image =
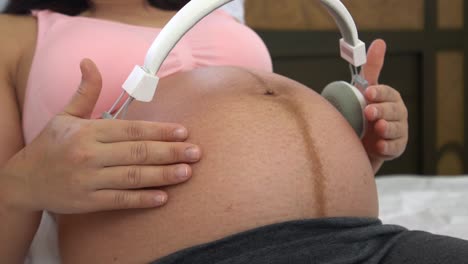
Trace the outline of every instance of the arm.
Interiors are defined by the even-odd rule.
[[[41,212],[39,211],[34,212],[17,210],[17,208],[11,207],[12,203],[8,200],[8,195],[2,187],[7,188],[0,179],[1,186],[0,211],[1,222],[0,231],[0,261],[3,263],[8,263],[17,264],[24,263],[24,259],[26,255],[39,225],[41,217]],[[4,178],[9,176],[4,172],[0,172],[0,177]]]
[[[1,221],[0,228],[0,263],[22,263],[38,226],[40,221],[41,212],[21,212],[10,208],[10,204],[8,192],[10,188],[5,181],[7,177],[4,164],[24,146],[21,124],[20,112],[15,90],[14,83],[16,67],[21,53],[20,43],[13,33],[9,28],[14,22],[10,17],[4,16],[0,16],[0,54],[0,107],[0,146],[0,217]]]

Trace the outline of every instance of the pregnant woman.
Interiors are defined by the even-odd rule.
[[[132,106],[128,118],[146,121],[123,121],[85,120],[106,110],[120,91],[119,87],[132,67],[140,61],[157,32],[175,12],[162,9],[179,9],[184,1],[97,1],[50,1],[12,2],[7,11],[16,15],[34,10],[33,16],[1,16],[3,37],[1,74],[2,126],[10,128],[1,132],[1,205],[0,256],[3,263],[20,263],[37,228],[42,210],[52,211],[59,225],[61,255],[64,263],[131,263],[150,262],[182,249],[262,226],[302,219],[323,219],[322,225],[337,224],[325,220],[329,217],[377,217],[377,211],[372,169],[376,170],[384,159],[398,155],[405,146],[404,126],[381,122],[375,125],[386,140],[396,137],[402,140],[382,144],[379,137],[365,141],[366,151],[342,118],[319,96],[300,85],[271,73],[271,62],[264,45],[253,32],[222,11],[215,12],[195,27],[171,54],[160,73],[162,81],[154,104]],[[377,86],[367,92],[370,99],[378,101],[390,98],[402,105],[391,89]],[[82,64],[82,84],[71,103],[67,104],[74,92],[73,85],[81,80],[76,67],[83,57],[92,57],[101,71],[101,77],[95,65],[86,59]],[[158,187],[183,182],[193,174],[197,178],[193,183],[164,190]],[[376,219],[366,221],[354,218],[347,226],[378,224]],[[251,69],[213,68],[191,70],[212,65],[231,65]],[[226,31],[237,36],[235,44],[223,42]],[[386,112],[371,108],[374,120],[385,117]],[[201,158],[200,145],[208,160],[192,167],[188,166]],[[190,134],[182,126],[160,122],[180,123],[189,128]],[[154,209],[168,201],[167,208]],[[132,208],[154,208],[150,210],[129,210]],[[96,100],[102,85],[102,96]],[[108,211],[117,209],[130,209],[126,211]],[[405,116],[403,111],[396,116]]]

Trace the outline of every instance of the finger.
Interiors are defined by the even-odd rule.
[[[374,85],[378,84],[378,80],[382,69],[384,64],[386,49],[386,44],[383,40],[379,39],[373,42],[370,46],[368,50],[367,57],[367,62],[363,68],[363,72],[366,79],[370,85]]]
[[[368,121],[373,122],[378,120],[383,119],[387,121],[401,121],[406,120],[407,116],[406,112],[406,108],[404,106],[397,103],[381,103],[377,104],[370,104],[364,109],[364,113]]]
[[[93,186],[96,190],[109,189],[117,190],[149,188],[160,187],[182,183],[190,178],[192,173],[190,166],[186,164],[179,164],[181,165],[163,166],[136,166],[114,167],[110,167],[102,169],[98,176],[94,180],[95,185]]]
[[[386,85],[375,85],[367,88],[364,94],[366,99],[369,103],[388,102],[395,102],[402,101],[401,95],[398,91],[391,87]]]
[[[159,207],[163,205],[167,202],[168,198],[166,193],[162,191],[156,190],[136,190],[132,191],[106,190],[100,190],[93,194],[94,202],[95,210],[110,210],[131,209],[135,209],[150,208]]]
[[[96,124],[96,140],[102,143],[110,143],[126,141],[165,141],[169,142],[176,141],[182,141],[186,140],[188,136],[188,132],[186,128],[177,124],[159,123],[155,122],[137,121],[115,120],[99,120]]]
[[[406,145],[405,140],[401,139],[398,139],[394,140],[379,140],[377,143],[377,150],[379,154],[383,156],[387,159],[393,159],[399,157],[404,151],[406,147]]]
[[[407,133],[407,129],[404,124],[405,123],[399,122],[388,122],[384,120],[379,120],[379,121],[375,123],[375,127],[374,127],[377,134],[379,136],[384,139],[389,140],[399,139],[404,137]]]
[[[99,161],[101,165],[106,167],[115,166],[148,165],[167,165],[179,163],[190,163],[197,162],[201,156],[201,151],[199,147],[195,145],[187,143],[172,143],[164,142],[141,141],[137,142],[125,142],[106,144],[99,146],[99,153],[106,153],[106,155],[101,157]]]
[[[81,83],[79,87],[73,96],[70,102],[67,104],[62,113],[63,114],[69,115],[81,118],[90,118],[96,103],[99,97],[102,85],[102,80],[101,75],[95,64],[89,59],[86,59],[81,62],[80,67],[82,74],[82,79]]]

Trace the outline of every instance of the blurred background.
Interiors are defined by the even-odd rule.
[[[445,175],[468,174],[467,133],[465,126],[468,122],[468,112],[465,76],[468,76],[468,56],[463,56],[468,50],[468,29],[465,17],[468,7],[460,0],[342,0],[355,19],[362,40],[368,44],[376,38],[383,38],[388,43],[388,53],[385,66],[380,81],[393,87],[400,91],[409,110],[410,138],[406,153],[398,160],[387,162],[379,174],[410,174]],[[301,82],[319,92],[331,81],[350,78],[348,65],[339,58],[338,42],[339,34],[331,18],[316,0],[245,0],[246,21],[264,40],[272,55],[276,72]],[[0,9],[4,6],[7,0],[0,0]]]

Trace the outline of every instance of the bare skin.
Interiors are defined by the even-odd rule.
[[[171,198],[166,206],[157,210],[135,210],[59,217],[59,230],[61,253],[64,263],[148,263],[177,250],[218,239],[228,235],[256,227],[294,219],[348,216],[363,217],[378,217],[377,196],[372,168],[359,139],[338,112],[316,93],[300,84],[276,75],[258,72],[254,73],[235,68],[206,68],[187,73],[181,73],[162,79],[154,102],[147,104],[134,103],[127,117],[136,120],[181,123],[192,132],[188,141],[200,145],[204,152],[204,158],[193,167],[194,178],[189,182],[167,190]]]
[[[21,124],[21,106],[24,100],[24,90],[16,87],[25,87],[26,80],[21,78],[17,75],[27,76],[28,69],[23,67],[28,59],[32,56],[36,32],[34,19],[26,17],[0,16],[0,33],[2,37],[2,43],[0,51],[0,57],[2,57],[0,64],[0,105],[2,105],[2,110],[0,113],[0,126],[7,129],[0,129],[0,168],[19,151],[24,147]],[[5,201],[7,200],[6,193],[2,190],[0,193],[0,215],[2,219],[2,224],[6,229],[2,228],[0,239],[0,262],[9,263],[23,263],[23,259],[26,254],[33,237],[39,224],[41,213],[32,211],[11,213],[11,209],[6,205]],[[0,170],[0,180],[6,177]],[[5,183],[0,183],[0,188],[4,187]]]

